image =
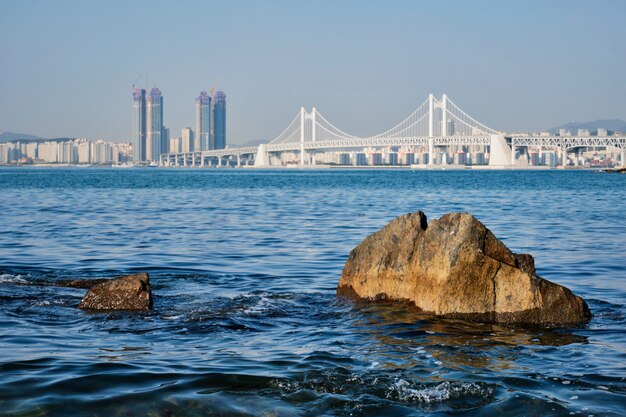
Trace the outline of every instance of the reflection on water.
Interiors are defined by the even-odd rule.
[[[621,416],[626,414],[626,240],[625,185],[620,177],[581,172],[242,171],[181,170],[27,169],[1,168],[0,179],[0,415],[106,416],[260,415],[264,416],[369,415],[596,415]],[[568,286],[588,300],[594,316],[589,326],[567,329],[531,329],[436,319],[399,304],[356,304],[334,297],[335,287],[349,251],[363,238],[399,214],[422,209],[432,218],[454,210],[471,211],[516,251],[535,255],[539,275]],[[85,290],[50,286],[52,280],[107,277],[142,270],[150,271],[155,299],[153,312],[93,314],[76,309]]]
[[[374,304],[359,303],[358,310],[362,315],[355,324],[359,329],[368,334],[374,344],[370,347],[376,350],[379,357],[386,359],[384,364],[390,368],[417,366],[427,359],[432,359],[438,365],[450,370],[487,369],[491,371],[501,371],[515,367],[520,350],[510,348],[535,345],[556,346],[587,343],[588,338],[565,329],[535,329],[520,327],[509,327],[495,324],[466,322],[462,320],[435,318],[430,314],[417,311],[409,305],[393,303],[379,302]],[[406,354],[410,352],[414,352],[408,361]],[[390,349],[391,345],[397,349]]]

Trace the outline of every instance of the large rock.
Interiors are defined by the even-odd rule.
[[[131,275],[104,281],[91,286],[79,306],[81,309],[105,311],[117,310],[132,311],[145,311],[152,308],[152,296],[148,273],[138,273],[140,274]]]
[[[441,316],[496,323],[543,325],[573,325],[589,322],[591,315],[587,304],[567,288],[536,276],[533,256],[514,254],[479,221],[467,213],[450,213],[428,223],[425,214],[421,211],[399,217],[361,242],[350,254],[342,273],[336,294],[356,299],[384,299],[408,301],[421,310]]]

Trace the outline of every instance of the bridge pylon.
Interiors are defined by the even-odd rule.
[[[255,157],[254,166],[257,167],[267,167],[271,165],[269,159],[269,155],[267,151],[267,145],[265,144],[259,144],[257,152]]]

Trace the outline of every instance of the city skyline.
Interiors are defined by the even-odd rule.
[[[158,87],[167,92],[167,124],[173,132],[195,124],[188,97],[195,97],[198,85],[218,85],[227,90],[231,99],[227,129],[231,145],[274,137],[293,111],[301,106],[323,108],[342,127],[366,136],[398,121],[397,115],[410,111],[425,93],[447,91],[474,114],[502,131],[542,130],[574,120],[626,118],[626,83],[621,75],[626,56],[619,32],[626,5],[616,1],[588,2],[570,1],[507,3],[483,1],[471,3],[394,2],[386,6],[371,2],[322,2],[315,5],[249,2],[245,8],[219,3],[189,3],[184,7],[168,8],[168,18],[189,22],[189,30],[172,37],[168,31],[151,31],[135,23],[161,17],[166,4],[137,2],[119,7],[68,1],[51,4],[43,2],[6,3],[1,18],[0,50],[8,63],[0,80],[0,129],[49,137],[97,137],[131,142],[131,122],[128,116],[127,92],[132,83]],[[217,42],[200,43],[198,20],[209,12]],[[193,65],[180,65],[181,61],[195,55],[199,60]],[[147,46],[137,53],[135,41]],[[112,30],[106,21],[115,21],[116,29]],[[110,18],[93,20],[91,14]],[[38,101],[28,99],[37,94]]]
[[[226,95],[224,91],[220,90],[208,92],[203,89],[195,100],[196,106],[196,129],[194,130],[188,127],[182,128],[180,137],[176,136],[170,137],[170,129],[165,125],[164,100],[161,90],[155,87],[150,90],[150,94],[144,89],[133,86],[132,93],[132,131],[133,161],[158,161],[161,154],[171,152],[206,151],[226,148]]]

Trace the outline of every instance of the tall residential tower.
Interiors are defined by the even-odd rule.
[[[205,150],[210,150],[214,149],[214,145],[211,140],[211,97],[206,91],[202,91],[196,99],[196,126],[194,146],[194,151]]]
[[[226,96],[224,92],[220,90],[215,93],[214,100],[214,149],[224,149],[226,146]]]
[[[133,161],[146,161],[146,90],[139,88],[133,88],[132,132],[133,154]]]
[[[164,135],[163,118],[163,98],[161,92],[158,88],[152,88],[148,97],[147,98],[147,115],[146,158],[147,160],[158,161],[163,148],[162,140]]]

